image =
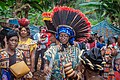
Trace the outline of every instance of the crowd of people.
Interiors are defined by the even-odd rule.
[[[112,36],[108,37],[105,41],[104,36],[98,34],[91,31],[91,25],[87,18],[81,11],[71,8],[65,6],[57,7],[59,6],[55,7],[51,13],[47,12],[46,12],[42,14],[44,23],[45,23],[45,26],[40,26],[39,29],[39,33],[37,33],[31,37],[30,32],[28,19],[23,18],[19,20],[19,27],[14,27],[6,30],[5,26],[4,24],[4,28],[0,29],[0,80],[41,80],[40,75],[45,78],[43,80],[120,80],[120,36]],[[19,78],[15,78],[17,77],[11,72],[10,67],[11,66],[22,61],[24,61],[30,70],[29,73],[28,73],[23,76]],[[39,70],[38,68],[38,64],[39,64],[41,65]],[[35,73],[37,74],[38,78],[35,78]],[[39,63],[39,57],[42,61]],[[3,26],[4,22],[0,25]],[[24,22],[20,22],[20,21],[24,20]],[[40,72],[41,74],[40,74],[36,72]]]

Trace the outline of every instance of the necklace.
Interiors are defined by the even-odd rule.
[[[70,62],[72,62],[74,57],[73,58],[72,51],[72,47],[67,47],[69,48],[64,48],[64,51],[61,52],[60,59],[60,72],[62,76],[62,78],[66,79],[66,76],[64,70],[64,65]]]

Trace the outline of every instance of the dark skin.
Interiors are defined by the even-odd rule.
[[[20,31],[20,37],[21,41],[26,41],[28,39],[28,35],[29,35],[26,29],[26,28],[23,27]],[[29,54],[31,54],[31,65],[32,63],[31,68],[31,72],[34,72],[34,58],[35,56],[34,51],[36,50],[33,51]]]
[[[18,42],[19,40],[17,36],[14,36],[12,37],[7,41],[8,45],[7,43],[8,46],[6,50],[11,56],[14,55],[14,52],[18,44]]]
[[[64,70],[68,78],[76,78],[77,76],[78,75],[74,73],[77,71],[74,71],[72,67],[72,63],[70,62],[64,65]],[[62,44],[68,44],[69,38],[68,34],[64,33],[60,33],[59,39]],[[47,75],[50,73],[52,68],[50,67],[49,66],[49,61],[46,61],[46,63],[44,69],[44,73]]]
[[[67,44],[69,39],[69,38],[68,34],[64,33],[60,33],[59,39],[62,44]]]

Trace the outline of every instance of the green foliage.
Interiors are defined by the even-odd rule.
[[[90,15],[96,14],[96,17],[98,18],[95,18],[99,20],[97,21],[100,21],[104,19],[110,20],[110,18],[113,23],[112,17],[113,18],[114,16],[115,20],[114,21],[117,19],[119,19],[117,22],[119,22],[120,19],[120,15],[119,16],[120,12],[120,0],[98,0],[100,1],[89,2],[85,2],[81,4],[79,4],[80,6],[81,11],[83,9],[85,9],[83,12],[87,15],[91,14]],[[93,23],[94,25],[94,22]]]
[[[44,25],[44,21],[43,23],[41,14],[44,12],[48,12],[52,10],[54,6],[59,5],[66,5],[70,7],[74,7],[75,5],[76,0],[22,0],[22,4],[21,2],[22,5],[27,4],[28,4],[32,7],[31,8],[28,15],[29,15],[28,18],[29,19],[31,24],[40,25]],[[1,0],[0,3],[0,19],[3,18],[13,18],[16,16],[13,16],[13,12],[14,8],[15,7],[18,0]]]

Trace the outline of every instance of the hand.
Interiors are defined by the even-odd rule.
[[[51,68],[46,64],[45,64],[44,68],[44,72],[47,76],[51,71]]]
[[[64,65],[64,67],[65,74],[66,74],[68,78],[70,77],[75,78],[76,76],[75,72],[72,67],[72,63],[71,62]]]

